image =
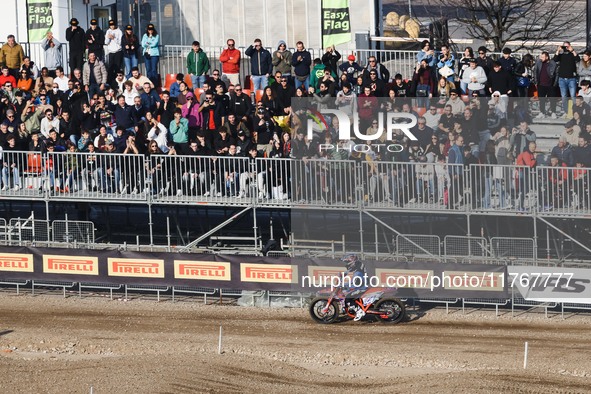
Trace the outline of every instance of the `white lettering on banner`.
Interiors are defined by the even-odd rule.
[[[508,266],[507,288],[514,287],[524,299],[529,301],[552,302],[584,304],[591,304],[591,269],[567,268],[542,267],[530,266]]]
[[[386,136],[388,140],[393,141],[393,130],[399,130],[406,135],[409,139],[414,141],[418,140],[410,130],[417,125],[417,119],[415,115],[408,113],[394,113],[388,112],[385,117],[386,119]],[[321,109],[320,114],[330,114],[336,116],[339,122],[339,140],[351,140],[351,122],[347,114],[343,111],[330,109]],[[359,119],[356,111],[353,115],[353,126],[355,137],[361,140],[368,141],[372,141],[377,140],[381,137],[384,130],[384,117],[382,112],[377,114],[378,124],[378,131],[374,134],[368,135],[360,133],[359,126]],[[307,123],[307,139],[313,139],[313,131],[314,121],[308,118]],[[403,119],[411,122],[397,123]],[[392,122],[396,119],[396,123]]]

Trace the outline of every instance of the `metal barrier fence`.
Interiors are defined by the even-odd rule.
[[[439,236],[433,235],[399,234],[396,238],[396,252],[400,255],[407,255],[425,257],[439,258],[441,255],[441,244]]]
[[[254,206],[349,209],[387,211],[498,215],[528,214],[543,217],[588,217],[591,213],[591,196],[589,190],[590,168],[538,167],[534,169],[516,165],[472,165],[468,167],[446,163],[409,163],[320,159],[251,158],[232,156],[137,155],[133,154],[61,152],[48,153],[4,151],[1,157],[2,186],[0,199],[72,201],[175,204],[203,203],[228,206]]]
[[[95,232],[94,223],[89,221],[54,220],[52,223],[52,241],[57,242],[71,243],[73,242],[90,244],[95,242]]]
[[[455,256],[468,257],[484,257],[489,256],[489,251],[486,238],[480,237],[454,236],[449,235],[444,237],[444,255],[447,257]]]
[[[500,259],[508,260],[514,260],[518,259],[523,260],[529,260],[531,261],[536,260],[537,255],[534,240],[529,238],[492,237],[490,241],[491,248],[493,253],[493,256]]]
[[[365,207],[375,209],[403,209],[407,211],[415,210],[426,211],[464,211],[461,197],[465,188],[463,174],[464,170],[462,165],[439,163],[434,164],[428,163],[400,163],[378,162],[364,162],[361,166],[361,182],[363,186]]]
[[[18,243],[19,245],[25,242],[46,242],[50,241],[50,222],[46,220],[41,220],[30,218],[11,218],[7,230],[7,240],[9,244]]]

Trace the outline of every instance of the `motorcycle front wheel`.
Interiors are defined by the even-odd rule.
[[[328,299],[324,298],[315,298],[311,303],[309,308],[309,312],[312,319],[318,323],[323,324],[329,324],[333,323],[338,319],[339,315],[339,306],[337,301],[333,300],[330,304],[325,313],[324,311],[328,303]]]
[[[381,321],[385,323],[398,323],[404,318],[405,314],[405,306],[403,302],[397,299],[383,299],[376,303],[375,310],[381,312],[382,314],[378,316]]]

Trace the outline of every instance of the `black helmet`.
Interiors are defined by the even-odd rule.
[[[356,254],[350,253],[349,254],[345,254],[340,260],[346,263],[346,267],[348,271],[354,271],[360,268],[362,264],[359,258]]]

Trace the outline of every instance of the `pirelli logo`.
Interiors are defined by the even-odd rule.
[[[231,281],[230,263],[222,262],[189,261],[188,261],[174,260],[174,278],[179,279],[208,280]]]
[[[157,278],[165,278],[164,267],[164,260],[150,259],[113,258],[108,258],[108,275],[111,276],[134,277]]]
[[[345,268],[332,266],[308,266],[308,275],[310,278],[314,278],[318,280],[320,279],[334,277],[341,277],[345,272]]]
[[[246,282],[281,283],[297,283],[298,276],[297,271],[297,266],[293,265],[260,264],[241,263],[240,267],[241,271],[241,281]]]
[[[0,271],[21,272],[34,272],[33,258],[33,254],[22,254],[8,253],[0,254]]]
[[[64,274],[91,275],[99,275],[98,262],[98,257],[79,256],[69,257],[71,256],[55,255],[43,255],[43,273]]]

